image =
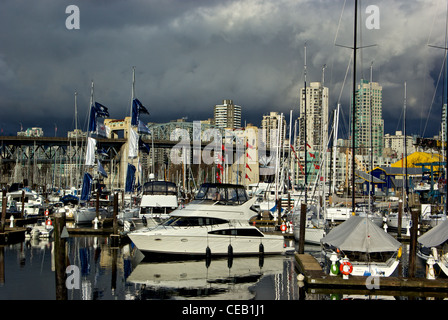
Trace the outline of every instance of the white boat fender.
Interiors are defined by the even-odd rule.
[[[142,222],[145,227],[147,226],[147,220],[146,216],[143,215],[142,218]]]
[[[436,248],[435,247],[431,247],[431,251],[433,256],[435,260],[438,260],[438,253]]]
[[[259,248],[259,254],[262,255],[264,254],[264,247],[263,243],[260,243]]]
[[[436,263],[434,258],[431,254],[427,260],[426,275],[426,279],[430,280],[434,280],[437,278],[435,277],[434,264]]]
[[[45,229],[50,229],[52,226],[52,222],[51,218],[48,218],[46,221],[45,227],[47,228]]]
[[[339,274],[339,268],[336,263],[338,260],[337,254],[334,252],[333,252],[330,257],[330,261],[332,262],[330,269],[330,276],[335,276]]]
[[[12,214],[10,217],[10,226],[8,227],[13,228],[14,226],[14,217]]]
[[[94,225],[94,229],[98,229],[98,217],[94,217],[96,218],[92,221]]]

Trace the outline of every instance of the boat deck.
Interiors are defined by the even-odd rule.
[[[300,254],[296,253],[295,255],[296,267],[299,273],[303,274],[306,285],[310,287],[330,287],[335,288],[339,287],[352,288],[357,288],[366,289],[369,281],[373,288],[374,283],[371,278],[363,276],[350,276],[349,279],[343,279],[341,275],[335,276],[331,276],[325,273],[317,260],[309,254]],[[384,277],[380,277],[378,282],[379,290],[415,291],[442,291],[448,293],[448,278],[439,278],[435,280],[429,280],[425,278]]]

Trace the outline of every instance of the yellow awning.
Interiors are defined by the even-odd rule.
[[[414,164],[419,163],[444,162],[443,158],[440,154],[436,154],[423,152],[415,152],[407,156],[407,167],[410,168],[420,167],[422,166],[417,166]],[[390,165],[392,166],[390,167],[403,167],[403,163],[402,165],[403,160],[400,160]],[[437,171],[439,166],[438,166],[434,166],[433,169]],[[430,169],[429,165],[424,168]],[[406,164],[406,159],[405,162]]]

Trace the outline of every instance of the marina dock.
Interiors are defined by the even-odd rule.
[[[343,279],[341,275],[337,276],[332,276],[325,273],[317,260],[311,255],[307,253],[301,254],[295,253],[296,270],[305,277],[303,281],[309,288],[316,288],[335,289],[339,288],[350,289],[362,289],[366,290],[369,283],[373,279],[363,276],[351,276],[347,279]],[[386,277],[380,277],[377,290],[382,291],[384,290],[403,291],[432,292],[433,291],[444,292],[443,296],[448,298],[448,279],[444,278],[439,278],[435,280],[429,280],[425,278]]]

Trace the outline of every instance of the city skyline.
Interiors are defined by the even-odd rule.
[[[136,95],[151,113],[144,116],[143,121],[160,123],[188,116],[188,121],[201,120],[213,117],[213,106],[225,99],[231,99],[243,108],[242,122],[260,126],[263,115],[272,111],[284,114],[287,120],[291,109],[295,120],[299,115],[299,92],[304,80],[304,45],[308,49],[307,78],[309,82],[322,81],[322,68],[325,64],[325,86],[329,88],[329,113],[341,102],[341,124],[348,122],[351,94],[351,50],[346,47],[352,46],[354,1],[261,1],[257,0],[227,1],[129,1],[125,3],[118,1],[98,2],[46,0],[31,2],[5,0],[2,4],[0,24],[4,31],[0,36],[3,45],[0,51],[0,106],[2,113],[0,124],[3,135],[15,135],[21,127],[42,127],[47,136],[63,136],[74,128],[74,95],[77,91],[79,127],[85,129],[89,105],[91,80],[95,82],[95,100],[109,108],[111,118],[120,119],[130,114],[132,67],[136,66]],[[367,47],[359,50],[357,79],[366,79],[373,61],[373,79],[383,86],[383,117],[385,121],[385,133],[393,133],[402,126],[400,118],[403,101],[402,87],[405,80],[408,86],[407,117],[408,133],[431,137],[437,134],[440,128],[443,79],[440,75],[445,51],[430,46],[445,47],[446,5],[444,1],[415,0],[411,1],[379,1],[359,4],[359,46]],[[377,27],[370,28],[372,14],[365,11],[370,4],[378,9]],[[79,9],[79,29],[66,28],[76,17],[68,8],[73,6]]]

